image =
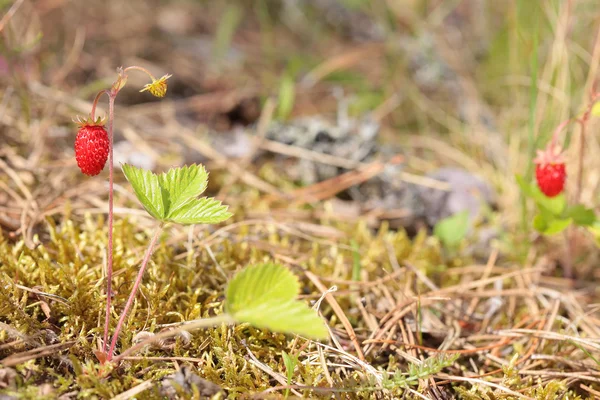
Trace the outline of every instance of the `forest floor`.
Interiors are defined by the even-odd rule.
[[[558,235],[544,236],[533,230],[534,205],[523,197],[514,175],[533,181],[532,154],[546,143],[557,125],[586,108],[597,78],[600,55],[600,11],[595,0],[538,2],[530,1],[320,0],[310,1],[147,1],[67,2],[63,0],[1,1],[0,98],[0,399],[300,398],[551,399],[600,398],[600,255],[593,232],[573,227]],[[205,329],[154,344],[114,364],[100,362],[96,355],[102,339],[106,296],[108,167],[95,178],[80,173],[74,156],[75,116],[89,114],[95,94],[113,84],[118,66],[141,65],[157,75],[172,74],[164,100],[139,92],[145,77],[133,73],[117,99],[115,123],[115,208],[112,330],[124,305],[156,223],[142,210],[118,164],[124,160],[158,171],[190,163],[202,163],[211,174],[207,192],[229,206],[234,218],[215,226],[169,226],[159,240],[116,350],[121,353],[142,339],[184,321],[221,314],[227,281],[245,266],[267,261],[286,265],[300,278],[304,302],[316,304],[331,330],[330,340],[318,342],[241,325]],[[577,170],[582,131],[576,123],[566,130],[567,200],[597,209],[600,162],[595,119],[587,125],[585,169]],[[445,197],[470,179],[478,179],[463,192],[482,187],[476,206],[460,195],[457,208],[470,212],[465,227],[426,201]],[[433,173],[448,168],[465,173],[455,180]],[[97,115],[106,115],[109,107],[102,98]],[[407,201],[407,190],[424,201]]]

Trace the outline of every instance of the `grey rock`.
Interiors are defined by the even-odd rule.
[[[493,189],[484,181],[476,176],[465,170],[457,168],[442,168],[428,175],[430,177],[437,180],[449,183],[450,191],[445,191],[421,186],[417,187],[418,192],[424,206],[424,217],[426,218],[428,225],[433,226],[441,220],[461,211],[469,211],[471,222],[480,215],[482,204],[494,204],[495,195]]]
[[[201,398],[211,397],[222,391],[221,387],[207,380],[200,377],[191,371],[189,367],[184,366],[175,373],[164,378],[160,389],[161,394],[169,399],[179,399],[178,394],[182,392],[189,394],[194,394],[194,388],[196,388]]]

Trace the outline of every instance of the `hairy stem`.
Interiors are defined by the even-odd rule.
[[[155,79],[155,77],[146,69],[142,67],[138,66],[129,66],[122,71],[125,73],[126,73],[131,70],[135,70],[140,71],[148,75],[151,79],[153,82]]]
[[[580,142],[578,162],[577,180],[576,193],[575,197],[576,203],[580,203],[581,199],[582,186],[583,174],[583,170],[585,151],[586,137],[586,127],[589,116],[587,112],[580,122],[581,127],[580,136]]]
[[[116,328],[112,338],[110,347],[107,356],[107,360],[111,361],[117,342],[120,331],[129,310],[134,300],[143,277],[146,268],[153,252],[156,243],[164,226],[161,224],[156,230],[147,249],[139,271],[131,292],[124,309],[121,314]]]
[[[109,90],[101,90],[96,96],[92,104],[92,108],[90,113],[90,117],[92,121],[95,121],[95,113],[97,106],[98,103],[100,99],[103,94],[108,94],[109,98],[113,96]]]
[[[191,331],[204,328],[209,328],[219,326],[223,324],[231,324],[235,322],[229,314],[225,313],[214,317],[185,322],[177,328],[161,332],[144,340],[128,349],[118,356],[114,358],[113,362],[117,362],[147,345],[159,340],[175,336],[184,331]]]
[[[113,259],[113,222],[114,218],[113,213],[113,193],[114,171],[113,160],[114,104],[117,93],[113,93],[109,92],[109,117],[108,126],[109,148],[109,199],[108,222],[108,235],[107,258],[107,266],[106,277],[107,281],[106,288],[107,286],[106,295],[107,295],[103,346],[105,351],[107,350],[108,342],[108,334],[110,322],[112,291]],[[93,102],[95,106],[97,101]]]

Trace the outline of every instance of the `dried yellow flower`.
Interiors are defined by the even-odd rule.
[[[140,92],[149,91],[153,96],[161,98],[165,96],[167,91],[167,80],[173,75],[168,74],[158,79],[154,79],[151,84],[146,84]]]

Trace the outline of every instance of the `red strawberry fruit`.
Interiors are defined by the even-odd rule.
[[[94,122],[84,121],[80,121],[80,126],[75,141],[75,153],[78,166],[84,174],[91,176],[97,175],[101,172],[105,165],[108,157],[110,144],[107,132],[103,124],[99,121]]]
[[[539,189],[548,197],[554,197],[561,193],[564,189],[566,178],[566,171],[565,162],[559,147],[551,143],[544,151],[538,150],[538,156],[534,161],[536,164],[536,178]]]
[[[557,164],[536,164],[536,177],[539,188],[546,196],[551,197],[557,196],[559,194],[563,191],[566,178],[566,170],[564,162]]]

